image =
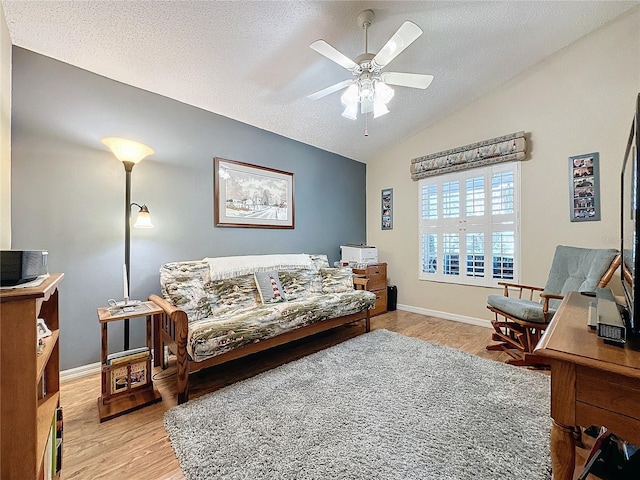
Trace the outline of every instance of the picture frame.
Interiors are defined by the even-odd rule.
[[[48,337],[52,335],[51,331],[46,324],[43,318],[37,318],[37,336],[38,340]]]
[[[148,384],[148,377],[147,360],[128,363],[111,369],[111,394],[114,394],[127,391],[130,383],[131,390]]]
[[[393,230],[393,188],[388,188],[381,191],[381,230]]]
[[[294,174],[292,173],[233,160],[214,157],[214,225],[219,227],[295,229],[295,211]]]
[[[599,179],[599,152],[593,152],[587,154],[572,156],[568,159],[569,171],[570,213],[570,222],[599,221],[601,218]]]

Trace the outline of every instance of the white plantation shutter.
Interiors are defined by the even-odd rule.
[[[519,217],[518,212],[519,162],[512,162],[438,176],[428,177],[419,181],[420,262],[419,279],[494,287],[500,281],[518,281]]]

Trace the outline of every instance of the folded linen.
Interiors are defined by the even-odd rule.
[[[209,264],[211,280],[219,280],[226,279],[257,272],[262,272],[271,270],[294,269],[300,269],[317,270],[317,267],[309,254],[272,254],[270,255],[254,255],[223,257],[209,257],[202,259]]]

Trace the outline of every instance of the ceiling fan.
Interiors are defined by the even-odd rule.
[[[387,105],[393,96],[395,91],[388,85],[425,89],[431,84],[434,77],[430,75],[410,73],[386,72],[381,71],[385,67],[423,33],[419,26],[409,21],[405,21],[397,31],[388,41],[376,55],[368,53],[368,29],[374,18],[374,12],[370,10],[365,10],[358,15],[358,23],[365,32],[365,53],[360,55],[353,61],[323,40],[318,40],[309,45],[312,49],[353,73],[352,79],[345,80],[309,95],[309,99],[316,100],[345,88],[347,90],[340,96],[345,109],[342,115],[347,118],[356,120],[358,111],[358,104],[360,104],[360,113],[364,115],[373,112],[374,119],[389,112]]]

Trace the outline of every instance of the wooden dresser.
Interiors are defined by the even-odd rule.
[[[376,301],[375,308],[369,313],[373,316],[388,312],[387,311],[387,264],[385,263],[368,264],[367,267],[362,269],[354,268],[353,271],[355,275],[359,275],[367,278],[368,280],[367,289],[376,295]]]

